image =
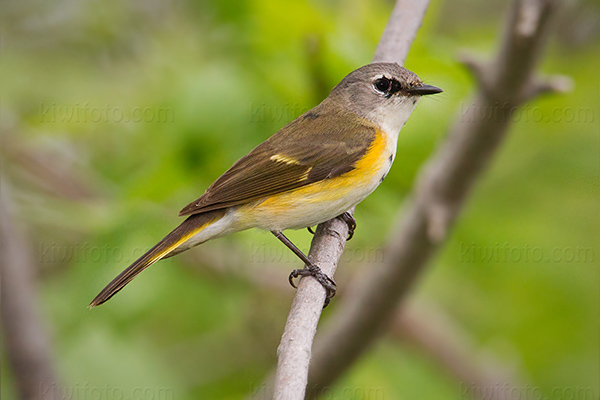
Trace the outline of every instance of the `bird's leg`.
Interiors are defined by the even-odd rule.
[[[337,217],[348,225],[348,236],[346,240],[348,241],[352,239],[355,230],[357,226],[356,220],[354,218],[349,212],[344,212],[344,213],[340,215]]]
[[[302,276],[313,276],[325,289],[327,293],[324,306],[325,307],[329,304],[330,300],[336,293],[336,284],[334,280],[326,275],[320,268],[310,261],[308,257],[300,250],[280,231],[271,231],[274,235],[305,263],[305,267],[302,269],[296,269],[291,272],[289,276],[289,283],[295,288],[297,288],[292,279]]]

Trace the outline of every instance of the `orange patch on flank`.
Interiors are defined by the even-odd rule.
[[[361,186],[368,187],[379,174],[385,163],[388,156],[386,150],[388,146],[386,135],[377,130],[376,136],[363,158],[357,162],[353,170],[331,179],[327,179],[296,189],[269,197],[259,204],[257,207],[261,209],[268,208],[273,214],[288,212],[289,207],[300,200],[311,203],[316,203],[334,201],[347,196],[354,191],[360,190]]]

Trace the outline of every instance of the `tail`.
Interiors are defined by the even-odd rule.
[[[184,247],[184,243],[221,218],[225,212],[224,210],[216,210],[210,212],[195,214],[187,218],[185,221],[166,236],[157,244],[134,262],[105,287],[92,301],[89,305],[90,309],[106,302],[138,275],[142,271],[159,260],[172,256],[208,240],[218,235],[212,234],[205,238],[201,238]]]

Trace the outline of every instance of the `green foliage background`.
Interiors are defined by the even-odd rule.
[[[304,110],[316,105],[345,74],[370,61],[393,6],[385,1],[299,1],[286,3],[264,0],[195,2],[107,1],[3,2],[0,65],[3,168],[18,204],[17,217],[32,238],[31,248],[39,262],[39,304],[53,344],[54,360],[62,382],[52,389],[70,391],[76,399],[100,389],[104,399],[121,392],[129,398],[236,399],[257,390],[276,360],[276,349],[293,293],[261,289],[236,272],[217,273],[201,265],[200,259],[214,260],[219,254],[234,253],[242,272],[274,260],[285,272],[299,266],[268,233],[251,231],[220,239],[193,250],[196,256],[183,256],[158,263],[103,307],[88,311],[86,304],[113,277],[178,223],[177,211],[196,197],[237,159]],[[509,138],[475,190],[448,243],[414,289],[407,305],[440,310],[467,334],[476,353],[505,365],[547,399],[591,399],[599,396],[599,191],[600,147],[598,6],[590,1],[562,13],[540,70],[572,76],[575,88],[567,94],[539,98],[517,114]],[[506,7],[504,2],[462,2],[433,2],[405,65],[425,81],[443,87],[444,94],[423,100],[400,135],[397,161],[383,185],[356,209],[359,227],[337,276],[340,282],[364,272],[368,263],[358,257],[381,248],[421,166],[469,103],[475,84],[456,57],[466,47],[486,58],[494,53]],[[463,399],[469,382],[459,382],[418,349],[387,335],[331,390],[329,399]],[[74,195],[58,192],[17,154],[39,156],[79,188]],[[2,354],[2,398],[16,398],[10,367]],[[311,237],[306,231],[291,232],[291,238],[307,250]],[[324,315],[337,312],[335,300]]]

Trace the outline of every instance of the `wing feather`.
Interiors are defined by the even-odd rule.
[[[320,114],[323,103],[312,110],[294,120],[238,161],[211,185],[202,196],[182,209],[179,215],[185,216],[247,203],[314,183],[326,179],[330,179],[352,170],[357,162],[365,155],[376,136],[376,131],[373,125],[351,113],[338,110],[325,114]]]

